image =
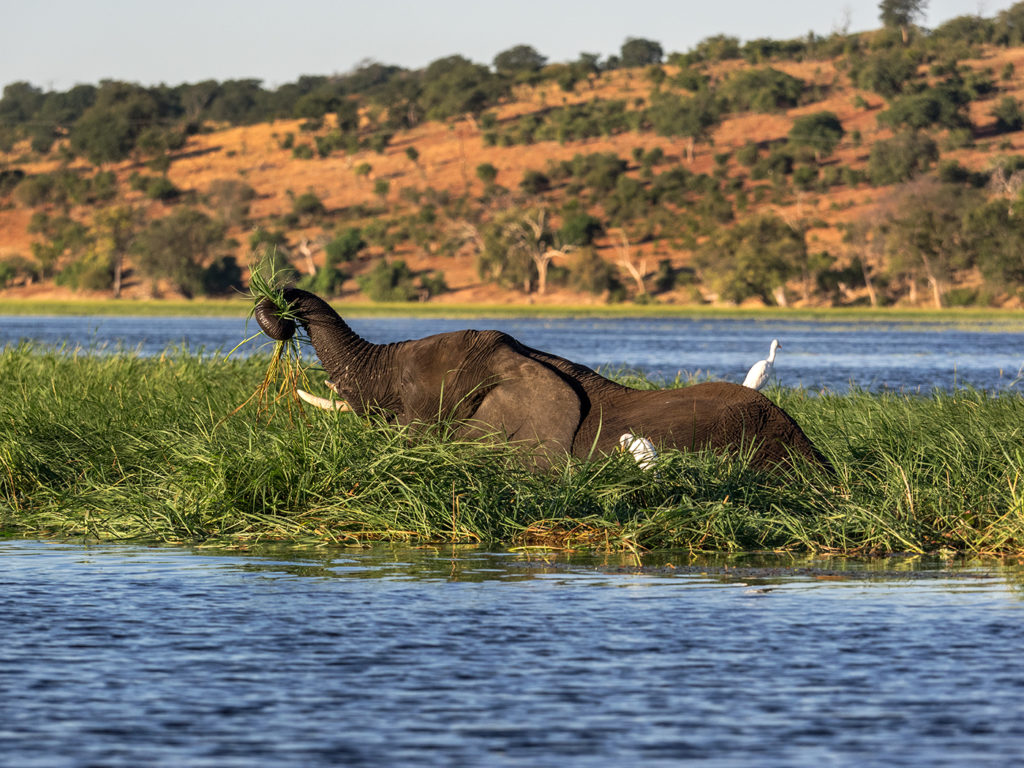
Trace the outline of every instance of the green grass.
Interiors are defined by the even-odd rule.
[[[233,359],[174,352],[151,358],[127,354],[102,356],[21,345],[0,353],[0,532],[9,535],[242,544],[260,541],[329,542],[376,539],[626,550],[679,548],[700,551],[778,550],[851,553],[926,552],[1004,554],[1024,552],[1024,398],[1017,394],[990,395],[972,390],[924,395],[853,393],[840,395],[785,389],[769,390],[836,465],[835,479],[804,469],[784,474],[755,472],[740,458],[665,452],[656,473],[640,472],[628,457],[619,455],[589,463],[569,461],[546,475],[522,470],[509,450],[447,440],[440,429],[419,435],[347,415],[330,414],[271,401],[263,412],[251,398],[264,381],[270,358]]]
[[[334,306],[347,316],[478,317],[667,317],[740,318],[771,320],[806,320],[852,322],[942,323],[966,326],[1000,327],[1009,330],[1024,329],[1024,311],[962,308],[936,310],[916,308],[748,308],[658,304],[557,305],[517,304],[474,304],[402,302],[367,303],[334,300]],[[92,299],[70,300],[3,299],[0,314],[13,315],[178,316],[206,316],[245,317],[252,309],[252,296],[240,294],[237,298],[184,300],[110,300]]]

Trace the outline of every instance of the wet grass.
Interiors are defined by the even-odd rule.
[[[531,317],[673,317],[728,318],[786,321],[933,323],[966,327],[996,327],[1014,330],[1024,328],[1024,311],[981,308],[893,308],[848,307],[834,308],[720,307],[707,305],[645,304],[628,303],[595,305],[496,304],[393,302],[373,303],[340,299],[331,302],[347,316],[466,317],[480,318]],[[252,310],[251,295],[241,293],[236,297],[219,299],[209,298],[191,300],[35,299],[5,298],[0,314],[11,315],[159,316],[208,316],[243,317]]]
[[[698,551],[778,550],[856,553],[925,552],[1024,553],[1024,399],[1018,394],[991,395],[969,389],[926,395],[851,393],[843,395],[787,389],[770,390],[768,395],[791,413],[836,466],[836,478],[803,468],[784,473],[757,473],[741,458],[665,452],[655,473],[640,472],[629,457],[618,455],[590,462],[569,461],[546,475],[523,470],[510,450],[448,440],[441,429],[416,435],[349,415],[329,414],[267,399],[262,410],[251,397],[264,385],[271,355],[240,359],[171,352],[159,357],[78,354],[23,345],[0,351],[0,531],[16,535],[240,544],[281,540],[302,543],[379,539],[638,551],[673,547]]]

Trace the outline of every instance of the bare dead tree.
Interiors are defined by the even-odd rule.
[[[313,251],[310,246],[310,240],[304,237],[298,247],[298,252],[304,257],[307,274],[313,275],[317,272],[313,260]]]
[[[467,251],[474,255],[481,253],[485,250],[485,242],[478,226],[466,220],[452,220],[446,227],[447,240],[454,249],[456,254]]]
[[[545,239],[547,210],[542,207],[514,219],[505,226],[503,234],[511,249],[527,254],[538,269],[538,292],[542,294],[546,291],[547,270],[551,259],[547,254],[548,249]],[[524,292],[530,293],[530,280],[528,276],[524,280]]]
[[[620,241],[617,247],[618,262],[630,275],[637,285],[638,295],[645,295],[647,292],[644,280],[647,270],[646,259],[642,258],[638,265],[634,263],[631,249],[628,237],[622,228],[616,228],[610,231],[619,233]]]
[[[993,172],[989,180],[988,189],[990,193],[1006,199],[1010,202],[1008,206],[1008,213],[1012,218],[1013,212],[1013,202],[1017,199],[1024,184],[1024,170],[1019,170],[1009,173],[1005,167],[999,166]]]

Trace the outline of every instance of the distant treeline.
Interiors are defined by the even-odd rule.
[[[333,112],[342,132],[358,127],[361,114],[369,116],[376,130],[386,132],[412,127],[421,121],[480,114],[498,104],[518,82],[536,84],[548,81],[569,92],[601,73],[620,68],[650,67],[658,70],[663,62],[683,68],[675,84],[698,91],[704,82],[693,66],[738,58],[757,65],[775,60],[844,59],[860,85],[888,97],[905,92],[912,70],[922,63],[969,58],[980,44],[1015,46],[1024,43],[1024,1],[990,18],[971,15],[959,16],[930,31],[910,26],[925,4],[920,0],[883,0],[879,7],[885,28],[878,33],[814,35],[788,40],[755,39],[744,43],[727,35],[710,36],[685,53],[666,54],[657,41],[627,38],[618,53],[602,59],[599,54],[583,53],[573,62],[553,63],[526,44],[497,53],[490,66],[475,63],[460,55],[444,57],[417,71],[375,62],[366,62],[347,74],[303,76],[296,81],[268,90],[258,78],[152,87],[117,81],[78,85],[66,91],[44,91],[24,81],[7,84],[0,100],[0,150],[9,151],[16,140],[29,137],[35,152],[48,152],[58,138],[68,137],[67,149],[98,164],[120,160],[136,152],[155,154],[183,145],[185,136],[208,123],[242,125],[282,118],[320,119]]]
[[[923,0],[882,0],[882,30],[780,41],[709,37],[687,52],[666,55],[658,42],[631,37],[614,57],[583,54],[574,62],[552,64],[526,44],[502,51],[489,67],[452,55],[416,71],[370,62],[343,76],[309,76],[271,91],[252,80],[147,87],[114,81],[48,94],[24,82],[8,85],[0,102],[0,151],[30,138],[32,149],[0,168],[0,205],[30,208],[31,257],[13,252],[0,259],[0,287],[50,280],[72,289],[120,292],[125,275],[190,296],[234,291],[243,284],[242,260],[267,259],[317,293],[337,296],[352,279],[373,300],[424,300],[447,290],[443,271],[413,272],[395,253],[472,256],[481,280],[528,294],[558,285],[616,300],[649,301],[680,292],[694,301],[766,302],[993,304],[1024,295],[1024,158],[1012,152],[1012,134],[1024,130],[1024,105],[1016,98],[1022,79],[1007,62],[1000,72],[976,63],[984,45],[1024,46],[1024,1],[990,19],[963,15],[929,32],[913,25]],[[299,130],[274,136],[280,148],[312,163],[336,153],[385,152],[396,134],[424,120],[473,119],[484,147],[578,142],[592,137],[647,133],[666,138],[666,147],[634,146],[630,155],[596,151],[511,172],[484,161],[475,168],[478,191],[435,188],[415,146],[403,148],[416,180],[392,191],[390,178],[374,176],[369,154],[350,166],[360,183],[371,184],[375,200],[330,210],[314,191],[290,192],[292,210],[259,219],[250,213],[258,192],[242,178],[215,179],[202,189],[178,189],[167,173],[189,133],[280,118],[301,119]],[[849,94],[855,113],[873,115],[867,138],[827,109],[796,115],[788,133],[715,148],[711,170],[698,173],[684,163],[729,114],[780,112],[823,101],[843,87],[836,70],[857,89]],[[800,204],[805,197],[866,186],[880,189],[868,217],[830,222],[822,206]],[[569,101],[550,96],[595,87],[617,68],[634,84],[632,99],[608,99],[607,90]],[[495,107],[526,83],[541,100],[522,115],[500,119]],[[822,60],[824,75],[806,81],[772,65],[773,60]],[[19,166],[49,154],[64,160],[84,156],[95,168],[67,165],[34,173]],[[985,170],[959,163],[970,147],[990,154]],[[144,161],[120,174],[103,165],[128,157]],[[827,246],[814,233],[831,227],[845,242]],[[749,62],[744,68],[709,66],[736,58]],[[322,246],[323,266],[315,266],[310,253]],[[693,256],[683,266],[673,256],[681,250]]]

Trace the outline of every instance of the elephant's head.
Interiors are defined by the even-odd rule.
[[[355,333],[333,308],[316,295],[297,288],[285,288],[282,294],[289,307],[283,312],[269,299],[262,300],[256,307],[254,315],[262,331],[272,339],[283,341],[291,339],[299,326],[304,330],[328,376],[328,386],[360,413],[376,408],[385,408],[395,400],[387,362],[391,345],[378,345],[370,343]]]

